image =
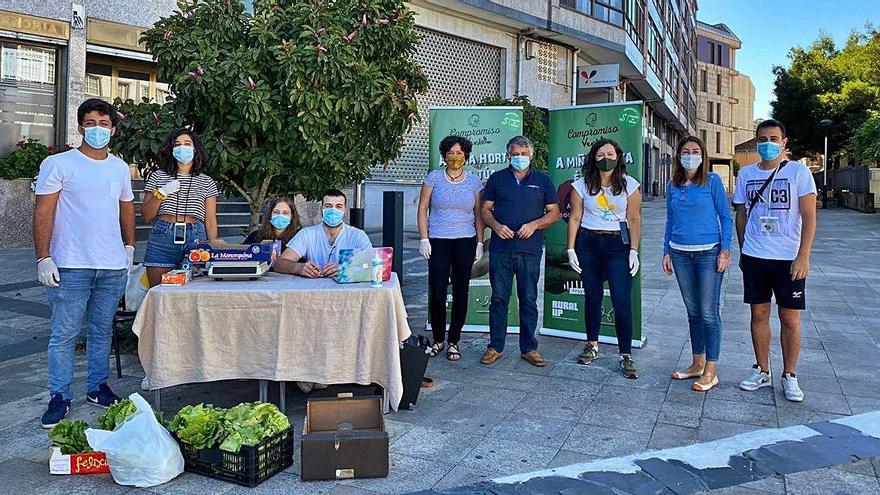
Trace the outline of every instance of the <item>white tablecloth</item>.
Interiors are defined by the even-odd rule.
[[[376,383],[385,389],[386,408],[396,409],[403,392],[398,343],[411,335],[396,273],[380,288],[371,288],[369,283],[339,284],[329,279],[308,279],[297,276],[270,273],[257,281],[216,281],[200,277],[181,287],[155,287],[148,292],[133,323],[133,331],[138,336],[140,360],[153,387],[162,388],[188,383],[235,379],[261,379],[277,381],[306,381],[327,384],[355,383],[365,385]]]

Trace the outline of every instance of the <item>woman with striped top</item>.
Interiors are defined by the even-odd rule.
[[[218,234],[216,211],[216,199],[219,194],[215,181],[203,172],[209,160],[200,138],[195,132],[187,129],[177,129],[169,135],[160,149],[159,169],[150,174],[144,189],[142,217],[145,222],[154,222],[148,241],[144,262],[151,287],[160,284],[162,274],[178,267],[188,252],[193,249],[196,241],[215,240]]]

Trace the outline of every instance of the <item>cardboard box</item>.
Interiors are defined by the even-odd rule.
[[[50,474],[63,475],[92,474],[98,474],[109,473],[110,471],[105,453],[99,452],[84,454],[75,454],[67,455],[61,453],[61,449],[53,446],[50,450],[49,464]]]
[[[228,244],[221,240],[217,240],[209,243],[205,242],[198,243],[188,256],[189,261],[194,265],[203,265],[207,263],[221,261],[231,261],[238,262],[249,261],[264,262],[271,266],[281,253],[282,248],[280,240],[271,240],[253,244]]]
[[[301,477],[303,481],[387,477],[389,469],[389,437],[385,429],[381,396],[353,397],[349,394],[340,394],[335,398],[321,398],[308,400],[303,433],[301,441]]]
[[[166,286],[182,286],[190,281],[192,274],[191,270],[184,270],[180,269],[178,270],[172,270],[162,275],[161,280],[161,285]]]

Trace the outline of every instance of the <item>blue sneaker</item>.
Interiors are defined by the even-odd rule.
[[[120,401],[120,398],[112,392],[110,388],[105,384],[101,384],[98,389],[88,392],[86,398],[86,402],[93,405],[103,408],[107,408],[117,401]]]
[[[66,417],[70,409],[70,400],[64,400],[62,394],[56,393],[50,399],[46,412],[42,415],[41,422],[41,426],[45,429],[50,429],[57,425],[60,421]]]

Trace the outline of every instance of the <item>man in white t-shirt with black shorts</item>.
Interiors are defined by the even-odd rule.
[[[736,227],[741,250],[740,266],[743,274],[744,300],[751,307],[751,333],[756,359],[753,375],[741,382],[740,389],[751,391],[773,385],[769,362],[771,297],[775,297],[781,326],[781,342],[783,358],[782,386],[787,400],[798,402],[803,401],[804,395],[798,384],[796,371],[800,348],[800,311],[806,309],[805,281],[809,271],[810,253],[816,230],[816,186],[809,169],[801,163],[785,160],[787,140],[785,126],[780,122],[772,119],[761,122],[756,129],[756,140],[761,162],[741,168],[737,177],[733,202],[736,210]]]

